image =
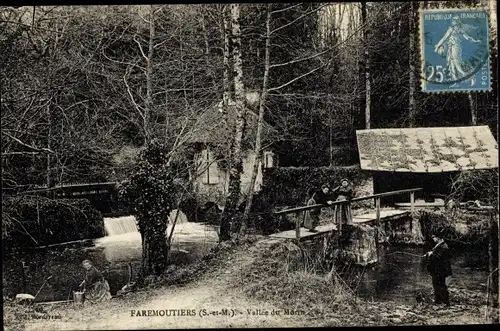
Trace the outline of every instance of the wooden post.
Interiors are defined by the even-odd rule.
[[[21,293],[27,293],[26,272],[25,268],[26,268],[25,262],[21,260],[21,265],[22,289],[23,292]]]
[[[334,208],[334,222],[337,222],[337,230],[339,234],[339,245],[340,243],[340,235],[342,235],[343,221],[343,215],[342,213],[344,205],[341,203],[339,204],[337,204]]]
[[[300,240],[300,217],[296,217],[296,239],[299,240]],[[306,212],[305,210],[304,213],[304,219],[305,221]]]
[[[380,197],[376,197],[375,200],[376,214],[376,218],[377,226],[379,225],[380,219]]]
[[[375,234],[375,238],[376,250],[377,262],[379,259],[380,254],[379,251],[379,234],[380,228],[379,230],[380,222],[380,197],[376,197],[375,199],[376,217]]]
[[[410,231],[413,231],[413,223],[415,216],[415,209],[414,205],[415,197],[415,192],[413,191],[414,192],[410,192],[410,210],[411,214],[410,225]]]
[[[375,199],[376,217],[376,227],[377,233],[376,242],[378,245],[378,235],[380,224],[380,197],[376,197]]]
[[[410,192],[410,207],[412,219],[414,216],[414,206],[415,196],[415,192]]]

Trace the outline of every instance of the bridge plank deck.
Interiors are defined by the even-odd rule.
[[[337,230],[337,226],[335,224],[331,223],[329,224],[321,225],[316,228],[319,232],[310,232],[307,228],[303,227],[300,228],[300,239],[309,238],[313,237],[314,236],[321,235],[322,233],[329,232],[336,230]],[[284,231],[269,235],[269,237],[287,239],[295,239],[296,237],[296,230],[294,229],[292,230]]]
[[[411,214],[408,210],[385,209],[380,209],[380,221],[386,221],[401,217],[408,216]],[[376,212],[371,212],[373,213],[369,213],[353,217],[353,222],[354,224],[374,222],[376,221]]]
[[[329,232],[337,230],[337,226],[332,223],[328,223],[330,224],[321,225],[316,228],[319,232],[309,232],[308,228],[300,227],[300,240],[306,239]],[[380,209],[380,221],[386,221],[391,220],[410,215],[410,212],[406,210],[386,209]],[[353,224],[360,224],[374,222],[376,221],[376,214],[377,213],[373,212],[353,217]],[[280,232],[269,235],[269,237],[275,238],[286,239],[296,239],[296,229],[286,231]]]

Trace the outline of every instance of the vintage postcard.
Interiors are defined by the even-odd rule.
[[[428,9],[420,11],[420,44],[422,65],[423,69],[422,86],[422,92],[484,91],[491,90],[491,73],[489,39],[488,11],[483,9],[465,9]]]
[[[195,329],[496,324],[499,318],[498,199],[498,58],[496,2],[487,0],[451,1],[240,3],[26,6],[0,6],[0,87],[2,163],[3,326],[6,331]]]

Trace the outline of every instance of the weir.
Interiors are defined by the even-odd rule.
[[[124,216],[122,217],[104,218],[104,224],[107,237],[108,236],[118,235],[127,233],[136,232],[138,231],[136,223],[135,217],[131,216]]]
[[[104,220],[105,231],[107,236],[121,235],[127,233],[139,232],[136,224],[136,220],[134,216],[123,216],[121,217],[105,217]],[[187,222],[187,217],[183,212],[179,210],[177,218],[176,224],[182,224]],[[177,208],[171,211],[169,217],[168,224],[173,224],[177,213]]]

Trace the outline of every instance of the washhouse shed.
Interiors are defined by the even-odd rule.
[[[221,102],[205,110],[197,119],[188,142],[194,149],[194,159],[197,169],[191,174],[190,179],[195,194],[199,203],[214,202],[222,206],[228,191],[230,162],[229,154],[234,136],[237,115],[235,103],[230,103],[225,114],[222,110]],[[243,136],[242,146],[243,162],[243,171],[241,177],[241,193],[247,193],[249,188],[255,157],[254,149],[257,130],[258,114],[250,107],[246,108],[246,126]],[[273,143],[277,137],[276,130],[268,123],[264,121],[262,133],[262,156],[254,188],[258,192],[263,184],[263,169],[275,167],[277,163],[273,149]]]
[[[437,197],[447,197],[451,192],[451,184],[454,177],[458,175],[461,171],[498,168],[498,144],[488,126],[469,126],[467,127],[446,127],[396,128],[361,130],[356,131],[359,156],[361,169],[370,172],[373,177],[374,193],[384,192],[417,187],[423,187],[422,191],[416,193],[416,197],[431,202]],[[384,204],[408,200],[403,195],[385,198]]]

